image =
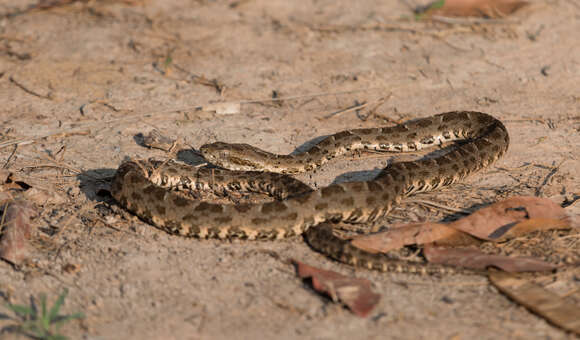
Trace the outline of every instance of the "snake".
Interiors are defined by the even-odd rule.
[[[389,272],[399,272],[437,274],[458,271],[446,265],[414,262],[393,259],[383,254],[372,254],[353,246],[350,242],[335,235],[333,223],[369,223],[384,217],[405,197],[415,193],[436,189],[456,182],[496,161],[507,151],[509,144],[509,133],[501,121],[486,113],[471,111],[452,111],[410,121],[394,126],[345,130],[325,137],[307,150],[287,155],[274,154],[247,144],[236,144],[217,142],[201,146],[199,151],[206,160],[220,168],[196,167],[174,161],[136,160],[125,161],[118,168],[111,184],[111,194],[120,205],[143,220],[169,233],[186,237],[227,239],[236,238],[251,240],[273,240],[304,234],[311,247],[336,260],[355,266]],[[314,170],[336,157],[366,150],[385,152],[412,152],[448,142],[454,142],[436,156],[389,164],[372,180],[336,183],[315,190],[289,175]],[[199,199],[186,192],[205,190],[226,194],[231,191],[266,193],[274,197],[273,201],[254,203],[217,203]]]

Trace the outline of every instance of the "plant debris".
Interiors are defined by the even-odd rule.
[[[371,291],[371,282],[365,279],[360,278],[348,277],[338,273],[313,267],[296,260],[292,260],[296,267],[299,278],[310,278],[312,281],[312,286],[317,292],[326,294],[335,302],[341,302],[345,305],[355,314],[361,317],[367,317],[376,306],[380,300],[380,295]]]
[[[544,318],[557,326],[580,335],[580,306],[576,305],[536,284],[509,274],[498,272],[489,274],[490,281],[503,293],[507,295],[516,302],[524,306],[531,311]]]

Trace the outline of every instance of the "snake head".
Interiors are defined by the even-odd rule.
[[[263,158],[265,152],[246,144],[232,144],[221,142],[201,145],[200,152],[206,160],[213,164],[227,169],[245,171],[262,170],[263,168],[259,160]]]
[[[221,142],[214,142],[216,143],[206,144],[200,147],[200,152],[206,160],[216,165],[220,165],[220,160],[228,159],[230,153],[228,148],[229,144]]]

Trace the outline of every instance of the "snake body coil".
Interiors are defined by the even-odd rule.
[[[212,143],[202,146],[200,150],[206,159],[215,164],[235,171],[215,169],[199,169],[175,163],[163,163],[143,160],[125,162],[119,167],[112,184],[111,194],[123,207],[150,223],[170,233],[189,237],[210,238],[275,239],[299,235],[314,226],[307,236],[309,243],[314,247],[341,261],[387,271],[425,272],[428,266],[407,268],[403,270],[391,260],[380,262],[369,260],[333,237],[328,227],[314,227],[327,222],[365,223],[383,217],[405,196],[451,184],[491,164],[505,153],[509,144],[509,137],[506,129],[500,121],[485,113],[462,111],[439,114],[392,127],[348,130],[327,137],[307,151],[296,155],[275,155],[245,144]],[[397,152],[413,151],[447,142],[462,140],[447,153],[439,157],[389,165],[373,180],[335,184],[315,190],[285,175],[272,173],[294,173],[315,169],[336,156],[362,149]],[[240,190],[270,193],[282,200],[253,204],[221,204],[204,202],[186,197],[175,190],[209,188],[213,190]]]

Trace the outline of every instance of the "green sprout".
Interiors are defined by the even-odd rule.
[[[173,59],[171,55],[172,54],[168,54],[165,59],[164,62],[164,68],[166,69],[173,63]]]
[[[445,4],[445,0],[438,0],[426,6],[418,8],[415,11],[415,20],[420,20],[422,19],[433,10],[442,8]]]
[[[76,313],[69,315],[59,315],[60,310],[68,293],[67,289],[58,297],[54,305],[48,311],[47,304],[47,299],[45,294],[40,294],[40,310],[32,297],[30,306],[11,304],[6,306],[16,315],[12,317],[4,314],[0,314],[0,319],[10,319],[19,323],[6,328],[0,331],[12,331],[19,332],[34,339],[47,340],[65,340],[69,338],[58,333],[59,330],[64,323],[70,320],[84,318],[84,314],[80,313]]]

